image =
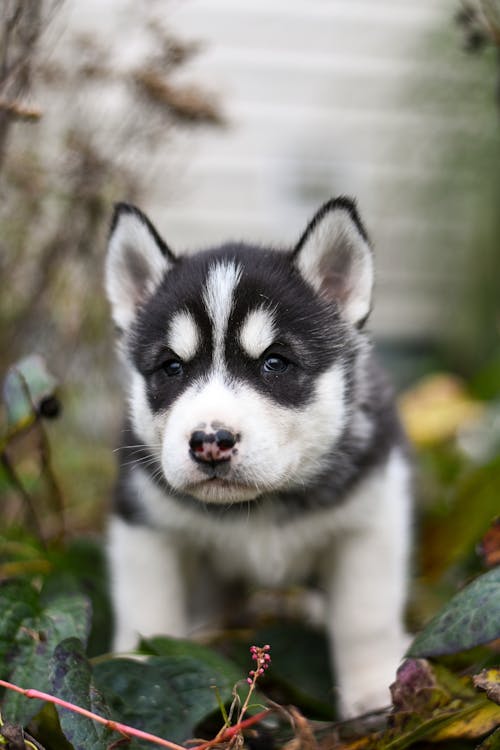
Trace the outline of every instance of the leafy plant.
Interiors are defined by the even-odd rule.
[[[129,748],[144,748],[154,743],[178,750],[201,730],[211,739],[199,742],[194,750],[205,750],[214,745],[236,748],[245,743],[243,732],[269,717],[262,692],[256,693],[257,685],[281,701],[294,701],[296,708],[274,708],[274,723],[261,731],[273,733],[276,743],[303,743],[310,748],[380,748],[412,748],[459,739],[467,747],[493,748],[498,741],[500,677],[487,644],[500,637],[500,568],[495,565],[500,546],[496,523],[486,535],[482,547],[485,562],[493,566],[450,599],[415,639],[392,687],[393,711],[355,720],[324,725],[303,716],[300,711],[324,720],[331,717],[325,643],[321,634],[293,623],[259,624],[243,638],[240,633],[225,632],[222,646],[229,658],[202,644],[162,637],[141,640],[135,656],[108,655],[110,613],[102,551],[97,541],[68,539],[64,503],[59,508],[59,529],[50,536],[43,532],[36,487],[26,487],[24,475],[17,473],[12,446],[44,431],[42,403],[57,399],[57,384],[41,358],[28,358],[10,369],[3,393],[6,412],[2,451],[11,463],[15,488],[37,521],[32,525],[39,538],[13,525],[0,541],[0,685],[4,687],[0,744],[14,749],[28,747],[104,750],[126,740]],[[255,664],[244,681],[249,638],[276,644],[271,674],[268,679],[269,647],[250,647]],[[41,451],[37,443],[31,445],[43,474],[48,468],[53,477],[49,450]],[[458,676],[452,658],[468,666],[468,675]],[[478,673],[478,657],[484,665]]]

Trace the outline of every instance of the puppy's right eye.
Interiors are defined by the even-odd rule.
[[[267,355],[263,363],[262,367],[263,373],[268,373],[275,374],[284,372],[288,369],[289,361],[284,357],[276,354],[272,354]]]
[[[167,361],[163,364],[161,368],[165,374],[169,377],[174,377],[182,374],[183,370],[183,366],[181,361],[172,359]]]

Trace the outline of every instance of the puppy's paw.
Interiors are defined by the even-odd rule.
[[[370,653],[365,653],[363,659],[353,662],[350,669],[339,675],[339,684],[338,699],[340,711],[343,718],[352,718],[359,715],[388,708],[392,705],[390,686],[395,680],[397,669],[403,658],[411,639],[405,633],[388,643],[374,646]]]
[[[353,718],[364,714],[389,708],[391,704],[391,698],[388,685],[384,687],[364,684],[356,690],[343,690],[339,696],[339,709],[341,717],[345,719]]]

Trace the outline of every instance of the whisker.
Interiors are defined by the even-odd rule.
[[[162,443],[153,443],[149,444],[143,443],[139,443],[141,444],[137,444],[123,445],[118,447],[113,450],[113,452],[117,452],[124,449],[158,449],[162,447]]]

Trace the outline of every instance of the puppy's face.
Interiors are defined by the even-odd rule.
[[[371,285],[371,253],[353,205],[343,200],[328,204],[310,224],[294,253],[283,253],[245,245],[229,245],[187,257],[175,258],[144,215],[131,206],[118,206],[111,234],[107,266],[107,288],[117,326],[122,330],[122,349],[129,366],[131,383],[129,401],[134,431],[157,458],[165,479],[172,489],[210,503],[233,503],[252,499],[265,492],[302,485],[322,469],[347,421],[349,370],[356,346],[356,326],[369,312]]]

